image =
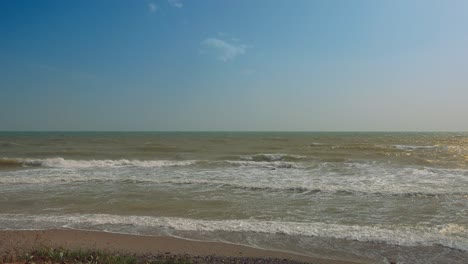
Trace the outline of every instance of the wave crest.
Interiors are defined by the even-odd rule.
[[[273,161],[269,162],[265,161],[253,161],[245,160],[237,161],[233,161],[227,160],[226,163],[231,165],[247,167],[258,167],[262,168],[279,169],[300,168],[302,168],[296,164],[297,163],[291,162]]]
[[[429,146],[411,145],[394,145],[393,147],[400,150],[426,150],[439,148],[439,146],[435,146],[429,145]]]
[[[0,161],[0,168],[3,167],[17,167],[36,166],[41,166],[42,164],[40,160],[35,160],[21,159],[1,158]]]
[[[270,154],[265,154],[261,153],[261,154],[250,155],[246,155],[240,156],[241,161],[242,160],[249,161],[255,161],[259,162],[263,161],[265,162],[286,161],[297,161],[302,160],[307,157],[304,157],[306,156],[287,154],[278,153]]]

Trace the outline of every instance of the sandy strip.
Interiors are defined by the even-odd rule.
[[[98,249],[113,252],[122,252],[136,254],[156,254],[160,253],[165,254],[185,254],[205,256],[210,255],[240,257],[254,257],[287,259],[311,263],[334,264],[350,264],[355,262],[310,257],[281,252],[258,249],[245,246],[214,242],[204,242],[194,241],[162,236],[144,236],[120,234],[90,231],[68,230],[58,230],[30,231],[0,230],[0,252],[13,252],[17,251],[21,252],[45,246],[50,247],[62,247],[68,249]]]

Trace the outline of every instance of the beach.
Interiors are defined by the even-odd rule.
[[[45,230],[41,231],[0,231],[0,252],[5,253],[29,252],[33,249],[46,247],[53,248],[77,249],[100,250],[112,253],[121,253],[141,255],[156,255],[160,254],[171,255],[186,255],[196,257],[219,257],[218,261],[225,260],[224,257],[231,257],[241,259],[245,262],[250,258],[273,259],[281,263],[311,263],[334,264],[352,264],[357,262],[308,257],[294,254],[276,251],[258,249],[244,246],[224,243],[214,242],[191,241],[172,237],[152,236],[141,236],[100,232],[90,231],[68,230]]]

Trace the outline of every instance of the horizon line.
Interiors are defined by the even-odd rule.
[[[123,133],[127,132],[134,133],[468,133],[468,131],[459,131],[449,130],[445,131],[427,130],[359,130],[0,130],[0,133],[17,132],[33,132],[42,133],[46,132],[69,133],[73,133],[80,132],[84,133],[93,132],[99,132],[106,133],[104,132]]]

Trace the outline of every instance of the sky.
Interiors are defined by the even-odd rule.
[[[42,0],[2,0],[0,4],[0,131],[38,130],[53,131],[260,131],[468,131],[468,0],[367,0],[290,0],[202,0],[125,0]]]

